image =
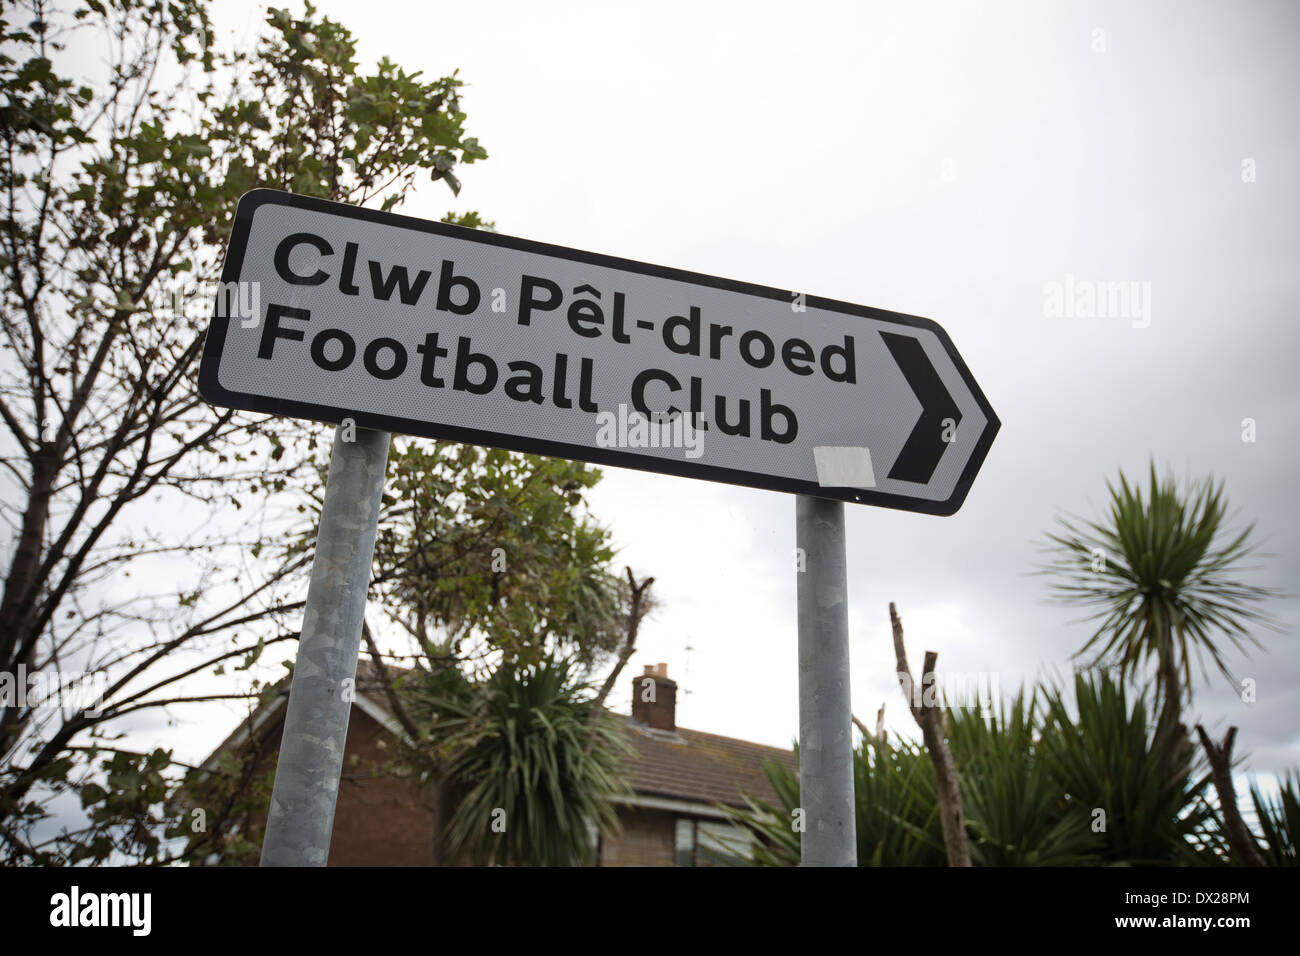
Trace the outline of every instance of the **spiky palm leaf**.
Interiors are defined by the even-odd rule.
[[[747,793],[741,794],[747,805],[745,809],[726,806],[720,807],[735,823],[747,831],[755,838],[752,845],[750,862],[758,866],[797,866],[800,861],[800,837],[795,825],[794,812],[799,805],[798,781],[794,773],[784,767],[768,761],[761,768],[777,798],[776,805]]]
[[[1258,828],[1263,834],[1264,846],[1261,851],[1270,866],[1300,866],[1300,857],[1297,852],[1298,835],[1300,831],[1300,776],[1288,773],[1277,796],[1272,798],[1266,797],[1253,782],[1250,793],[1256,816]]]

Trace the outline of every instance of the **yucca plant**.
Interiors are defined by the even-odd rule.
[[[1065,789],[1041,751],[1042,725],[1037,691],[1026,694],[1023,690],[1009,701],[999,701],[996,709],[955,708],[947,713],[948,738],[957,763],[973,861],[978,865],[1013,866],[1075,866],[1095,859],[1097,843],[1079,806],[1068,799]]]
[[[436,737],[447,754],[446,771],[455,802],[447,827],[447,844],[450,855],[478,865],[502,864],[544,866],[582,865],[591,861],[594,849],[591,830],[606,836],[617,831],[618,822],[610,797],[628,792],[623,764],[629,746],[612,719],[603,713],[590,722],[591,693],[572,658],[551,656],[530,665],[504,661],[483,682],[443,680],[432,693],[411,692],[434,722]]]
[[[936,796],[933,769],[922,747],[912,742],[893,743],[867,740],[854,753],[854,780],[856,800],[856,828],[859,864],[865,866],[943,866],[946,860]],[[777,798],[777,805],[746,795],[747,809],[721,807],[737,824],[749,830],[756,839],[752,862],[762,866],[794,866],[800,863],[800,837],[793,824],[800,801],[798,777],[784,766],[769,764],[762,768]]]
[[[1105,672],[1076,674],[1074,684],[1075,708],[1068,707],[1059,688],[1044,692],[1047,714],[1039,752],[1078,814],[1076,818],[1098,840],[1097,856],[1103,863],[1137,865],[1212,864],[1226,862],[1226,847],[1207,796],[1211,781],[1202,757],[1187,749],[1180,751],[1171,766],[1165,759],[1170,731],[1149,719],[1148,694],[1140,692],[1131,698],[1124,682]]]
[[[1252,783],[1250,793],[1256,816],[1258,830],[1262,833],[1264,846],[1259,849],[1269,866],[1295,866],[1300,864],[1300,858],[1297,854],[1297,836],[1300,832],[1300,777],[1288,773],[1278,794],[1272,798],[1265,796],[1256,783]]]
[[[1110,513],[1099,523],[1062,517],[1063,533],[1047,535],[1055,555],[1044,572],[1053,577],[1053,595],[1065,603],[1093,609],[1089,619],[1099,623],[1080,653],[1096,652],[1098,661],[1118,665],[1121,677],[1131,677],[1153,662],[1161,701],[1159,724],[1172,731],[1170,742],[1181,745],[1183,736],[1177,733],[1182,706],[1190,692],[1193,657],[1204,667],[1207,656],[1222,674],[1230,677],[1224,651],[1259,643],[1249,628],[1255,625],[1273,626],[1273,620],[1257,606],[1277,590],[1245,583],[1243,561],[1255,550],[1249,539],[1253,524],[1234,534],[1227,529],[1228,512],[1222,484],[1206,478],[1181,490],[1172,477],[1160,480],[1152,463],[1147,494],[1120,473],[1118,486],[1110,484]]]
[[[1185,749],[1172,777],[1160,767],[1167,734],[1150,718],[1149,693],[1130,694],[1122,680],[1104,672],[1076,674],[1073,706],[1059,689],[1049,687],[1021,693],[989,714],[974,708],[949,709],[944,726],[959,774],[973,862],[985,866],[1150,865],[1222,865],[1228,861],[1227,847],[1208,796],[1212,784],[1203,758]],[[944,866],[947,862],[939,820],[933,768],[922,746],[910,741],[884,742],[868,739],[855,752],[856,824],[860,866]],[[753,862],[759,865],[798,865],[800,854],[799,835],[791,825],[800,800],[797,776],[783,767],[764,768],[778,800],[775,805],[749,797],[747,808],[726,811],[758,839]],[[1269,817],[1277,822],[1265,830],[1271,845],[1293,854],[1297,804],[1294,793],[1284,794]]]
[[[855,754],[854,774],[858,855],[860,865],[883,866],[944,866],[946,859],[933,767],[922,745],[908,740],[895,741],[872,739],[863,742]]]

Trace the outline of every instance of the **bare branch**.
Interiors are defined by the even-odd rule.
[[[1249,830],[1240,814],[1231,775],[1232,753],[1237,731],[1235,726],[1229,728],[1221,744],[1216,746],[1201,724],[1197,724],[1195,728],[1210,764],[1212,778],[1219,800],[1219,807],[1224,820],[1224,828],[1231,850],[1245,866],[1262,867],[1266,865]]]
[[[940,704],[931,692],[934,686],[937,652],[926,652],[919,701],[913,701],[911,674],[904,645],[902,623],[892,601],[889,606],[891,626],[897,661],[899,679],[908,698],[908,706],[922,731],[924,741],[935,772],[942,827],[949,866],[968,867],[972,866],[958,778],[952,754],[943,734]]]

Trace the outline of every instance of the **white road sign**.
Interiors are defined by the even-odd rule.
[[[359,426],[940,515],[958,510],[1001,424],[946,334],[931,320],[269,190],[255,190],[240,199],[201,368],[200,390],[215,405],[336,423],[349,418]]]

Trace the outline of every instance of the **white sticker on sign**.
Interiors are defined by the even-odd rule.
[[[814,448],[814,454],[818,483],[823,487],[864,488],[876,488],[876,483],[869,449],[862,447],[833,447],[822,446]]]

